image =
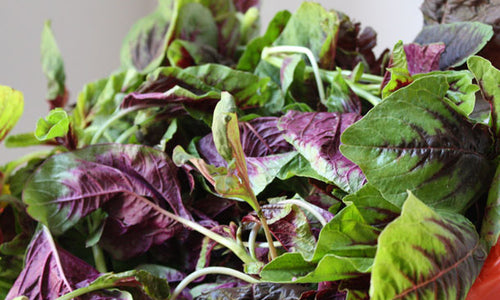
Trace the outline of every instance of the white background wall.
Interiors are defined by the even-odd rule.
[[[12,132],[17,133],[32,131],[38,119],[46,115],[48,109],[45,100],[46,82],[41,70],[39,44],[44,21],[48,19],[52,19],[52,27],[65,62],[67,85],[70,92],[70,101],[74,102],[80,90],[85,83],[104,77],[120,66],[119,54],[122,40],[131,26],[136,20],[152,11],[156,5],[156,0],[9,0],[0,0],[0,84],[10,86],[23,92],[25,97],[25,112]],[[419,8],[422,0],[323,0],[319,2],[326,8],[346,12],[353,20],[360,21],[364,26],[371,25],[378,33],[379,41],[376,50],[380,51],[384,48],[391,48],[394,43],[401,39],[405,42],[411,42],[422,26],[422,18]],[[302,0],[289,0],[285,1],[261,0],[263,30],[276,11],[287,9],[293,12],[300,4]],[[0,144],[0,164],[3,164],[34,149],[6,149]]]

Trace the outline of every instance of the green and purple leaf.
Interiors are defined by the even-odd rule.
[[[100,208],[109,214],[100,244],[115,257],[122,258],[132,257],[149,249],[152,245],[159,244],[175,235],[180,229],[173,220],[159,213],[157,208],[170,209],[179,216],[190,219],[191,215],[185,208],[180,195],[180,189],[177,177],[177,169],[168,156],[162,152],[145,146],[109,144],[92,146],[75,151],[56,155],[48,159],[37,169],[24,189],[23,200],[28,206],[27,210],[32,217],[46,225],[56,234],[60,234],[74,225],[83,217]]]
[[[474,226],[462,215],[447,212],[440,215],[427,206],[420,200],[410,193],[403,206],[401,216],[387,226],[380,236],[378,242],[378,246],[372,271],[370,291],[370,297],[375,300],[396,299],[465,299],[468,291],[480,271],[482,265],[487,256],[487,252],[481,242]]]
[[[127,68],[132,68],[145,73],[149,72],[161,65],[165,57],[166,50],[174,34],[175,26],[181,6],[188,1],[160,0],[157,8],[154,12],[138,21],[134,24],[125,38],[123,44],[121,51],[121,61],[123,66]]]
[[[64,63],[51,28],[51,21],[46,21],[42,32],[41,41],[41,58],[42,68],[47,80],[47,84],[48,90],[46,98],[49,103],[51,109],[58,107],[63,107],[66,105],[68,98],[68,93],[65,86],[65,76]]]
[[[299,253],[287,253],[277,258],[265,265],[261,273],[262,279],[274,282],[286,282],[291,283],[332,281],[362,276],[370,271],[376,249],[378,230],[368,224],[354,204],[343,209],[322,229],[313,255],[306,255]]]
[[[299,153],[308,160],[312,168],[320,175],[346,192],[354,192],[360,189],[365,183],[365,178],[359,167],[354,164],[340,153],[339,148],[341,143],[340,136],[345,129],[361,118],[358,114],[350,113],[343,114],[339,113],[316,112],[310,113],[303,113],[295,111],[289,111],[285,116],[281,117],[278,126],[283,132],[285,139],[294,146]]]
[[[286,251],[291,252],[297,252],[309,256],[313,253],[316,240],[312,234],[310,226],[305,213],[295,205],[287,203],[286,204],[276,203],[261,206],[263,216],[265,217],[270,230],[273,235],[281,244]],[[241,222],[245,223],[249,222],[261,224],[256,212],[253,212],[243,218]]]
[[[362,119],[347,129],[342,136],[341,150],[344,155],[359,166],[370,183],[379,190],[384,198],[397,206],[401,207],[409,190],[422,199],[427,205],[455,211],[462,211],[481,195],[488,185],[492,169],[490,159],[493,142],[487,127],[478,124],[474,124],[451,106],[445,96],[449,87],[445,76],[428,76],[417,80],[407,87],[395,92],[374,108]]]
[[[498,167],[494,176],[491,184],[489,189],[487,201],[485,209],[481,226],[481,238],[485,241],[488,248],[490,248],[497,244],[498,239],[500,235],[500,224],[498,221],[500,218],[500,167]]]

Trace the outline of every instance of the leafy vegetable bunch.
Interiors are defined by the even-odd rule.
[[[463,299],[481,295],[481,284],[495,279],[493,275],[482,275],[471,288],[500,232],[500,173],[497,169],[500,150],[500,74],[499,43],[500,6],[497,2],[425,1],[422,7],[426,24],[413,43],[399,43],[375,57],[376,32],[351,21],[346,15],[307,1],[295,12],[280,11],[261,36],[256,0],[160,0],[156,11],[137,22],[126,36],[121,53],[122,68],[108,77],[85,85],[73,104],[69,104],[63,62],[48,22],[42,32],[42,67],[48,79],[48,100],[51,110],[30,133],[6,136],[22,112],[23,94],[7,86],[0,86],[0,138],[8,147],[49,146],[2,166],[0,176],[0,298],[10,299],[312,299]],[[494,264],[498,249],[487,260]]]

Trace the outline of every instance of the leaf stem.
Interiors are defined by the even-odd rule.
[[[329,222],[317,211],[321,208],[319,208],[314,205],[307,202],[294,199],[287,199],[289,200],[284,200],[277,203],[282,204],[292,204],[304,209],[316,218],[320,223],[323,227]]]
[[[182,224],[187,227],[192,229],[198,232],[231,250],[232,252],[246,264],[250,264],[258,262],[249,255],[244,247],[229,239],[217,234],[195,222],[182,217],[176,215],[162,208],[156,204],[143,197],[133,193],[133,196],[145,202],[152,207],[157,211],[162,214],[173,220]],[[129,191],[123,191],[126,193],[132,193]]]
[[[256,248],[255,245],[258,232],[259,231],[261,227],[260,224],[255,223],[251,231],[250,232],[248,240],[248,246],[249,252],[252,258],[257,259],[255,249]]]
[[[93,292],[99,290],[115,287],[114,283],[110,283],[104,284],[95,284],[79,288],[71,292],[59,297],[54,300],[71,300],[82,295]]]
[[[310,49],[305,47],[299,46],[275,46],[271,47],[267,47],[263,49],[261,56],[265,60],[273,54],[289,53],[293,53],[304,54],[308,59],[312,68],[316,83],[321,103],[326,103],[325,91],[319,70],[319,67],[314,56],[314,55]],[[281,63],[280,66],[281,69]]]
[[[273,239],[268,226],[266,218],[263,216],[262,211],[259,206],[259,211],[258,209],[257,214],[260,220],[262,228],[263,228],[265,235],[267,241],[269,245],[269,255],[270,253],[271,260],[273,260],[278,256],[276,248],[274,246]]]
[[[222,267],[208,267],[203,269],[198,270],[192,273],[183,279],[175,289],[171,296],[170,300],[175,300],[186,287],[193,281],[197,278],[205,275],[212,274],[218,274],[232,276],[252,284],[260,283],[259,280],[246,274],[230,268]]]
[[[107,128],[113,124],[113,123],[121,118],[126,115],[130,113],[138,110],[142,108],[139,107],[132,107],[130,108],[118,111],[116,114],[111,116],[98,130],[94,135],[90,143],[92,146],[92,144],[96,144]]]

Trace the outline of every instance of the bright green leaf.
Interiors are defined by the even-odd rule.
[[[15,125],[22,114],[24,105],[24,98],[22,92],[13,89],[7,86],[0,85],[0,143]]]
[[[58,137],[63,137],[67,134],[69,130],[70,120],[66,112],[61,108],[56,108],[51,110],[48,115],[45,119],[41,118],[38,120],[37,125],[35,132],[35,136],[38,140],[43,141],[52,139]]]

